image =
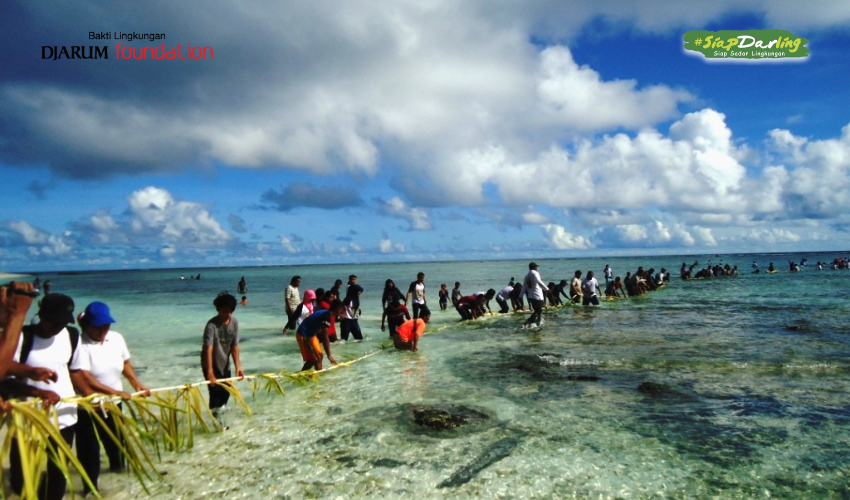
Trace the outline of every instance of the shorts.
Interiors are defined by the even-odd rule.
[[[600,305],[599,299],[598,298],[596,294],[590,295],[585,294],[583,297],[582,304],[585,305],[593,304],[594,305]]]
[[[313,361],[318,361],[317,353],[319,355],[323,354],[321,343],[317,335],[305,338],[302,334],[296,332],[296,338],[302,355],[302,359],[304,362]]]

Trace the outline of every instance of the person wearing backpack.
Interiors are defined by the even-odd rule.
[[[4,381],[3,388],[14,396],[23,397],[42,398],[43,404],[54,407],[60,434],[70,447],[73,443],[74,431],[77,420],[77,405],[73,403],[60,403],[59,399],[73,397],[75,393],[69,370],[80,370],[80,357],[77,348],[79,341],[79,330],[68,325],[74,321],[74,301],[64,294],[49,294],[42,299],[38,313],[39,323],[23,326],[16,353],[7,373],[18,378]],[[47,464],[47,473],[40,485],[38,495],[39,499],[58,500],[65,495],[66,479],[59,467],[51,460]],[[14,492],[20,495],[25,485],[17,442],[13,442],[10,451],[10,482]]]

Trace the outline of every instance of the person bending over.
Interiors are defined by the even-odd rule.
[[[327,352],[328,359],[333,365],[337,364],[331,353],[328,333],[333,317],[339,316],[344,308],[343,303],[337,299],[330,302],[329,309],[318,310],[305,319],[297,329],[296,337],[304,363],[301,372],[314,368],[318,371],[323,369],[324,352]]]
[[[416,319],[412,319],[405,322],[392,334],[394,345],[397,350],[409,350],[415,353],[418,349],[418,341],[425,331],[426,325],[430,320],[431,316],[430,310],[427,307],[420,311],[420,317]]]

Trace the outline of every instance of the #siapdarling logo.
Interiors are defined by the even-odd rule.
[[[701,53],[706,59],[731,60],[743,60],[750,62],[797,58],[791,60],[802,61],[811,53],[805,46],[810,40],[793,35],[790,31],[774,29],[775,30],[749,30],[689,31],[684,34],[684,50]]]

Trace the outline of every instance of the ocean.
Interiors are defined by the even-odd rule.
[[[247,383],[238,384],[255,414],[248,418],[236,405],[229,410],[230,430],[197,438],[192,451],[163,454],[163,481],[152,484],[152,498],[667,498],[850,498],[850,384],[849,270],[816,270],[815,261],[832,261],[839,253],[542,259],[538,261],[544,281],[570,280],[575,270],[594,270],[601,282],[605,263],[620,277],[639,267],[667,268],[673,277],[667,287],[642,297],[606,302],[597,307],[567,306],[546,311],[542,328],[522,329],[523,314],[510,314],[461,323],[455,310],[440,311],[436,301],[440,283],[461,282],[464,293],[502,287],[526,274],[528,260],[121,271],[41,274],[52,282],[52,290],[73,296],[79,312],[94,299],[108,303],[117,322],[113,328],[125,336],[140,378],[151,388],[202,380],[198,359],[205,322],[216,314],[211,302],[220,291],[235,292],[241,276],[248,282],[248,305],[236,309],[242,336],[242,362],[247,374],[298,370],[303,364],[293,335],[283,336],[283,290],[293,275],[302,276],[302,290],[328,287],[354,273],[365,290],[361,298],[363,341],[331,345],[336,360],[352,359],[377,350],[377,354],[322,376],[319,381],[302,386],[287,385],[285,397],[261,393],[252,399]],[[380,348],[389,339],[379,328],[384,281],[390,277],[403,292],[419,271],[424,272],[432,320],[416,354]],[[682,282],[677,275],[681,263],[737,264],[740,276]],[[147,496],[131,476],[106,473],[100,482],[105,499],[135,499]],[[423,410],[439,410],[462,416],[456,428],[438,432],[416,423]],[[809,259],[800,273],[788,273],[788,260]],[[783,272],[765,274],[771,261]],[[754,260],[763,273],[750,274]]]

